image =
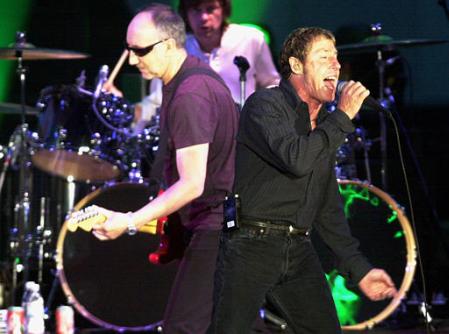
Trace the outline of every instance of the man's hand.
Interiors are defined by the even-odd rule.
[[[111,211],[94,205],[95,210],[100,214],[108,218],[104,223],[98,224],[93,225],[92,234],[100,240],[112,240],[117,238],[121,235],[126,232],[128,225],[128,218],[126,214],[118,212]]]
[[[356,116],[360,109],[364,100],[368,97],[370,93],[368,89],[361,84],[360,82],[348,81],[344,86],[340,94],[340,98],[338,102],[337,108],[341,110],[346,113],[351,120]]]
[[[396,288],[392,280],[388,274],[383,270],[374,268],[369,271],[361,280],[358,285],[361,291],[370,299],[374,301],[378,301],[387,298],[391,298],[396,296],[397,292]]]
[[[107,93],[112,94],[118,97],[123,98],[123,93],[112,83],[107,82],[103,85],[102,90],[103,91]]]

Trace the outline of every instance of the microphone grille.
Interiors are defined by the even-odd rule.
[[[347,83],[347,81],[338,81],[336,90],[337,92],[337,94],[341,94],[341,92],[344,87]]]

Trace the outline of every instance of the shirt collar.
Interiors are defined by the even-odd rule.
[[[293,86],[289,81],[285,79],[281,79],[280,83],[280,87],[283,91],[286,98],[287,102],[292,108],[296,110],[298,108],[304,109],[304,107],[307,111],[307,106],[305,102],[301,100],[299,96]]]
[[[288,104],[295,110],[299,110],[308,112],[308,107],[306,103],[300,98],[290,81],[286,79],[281,79],[279,86],[283,91],[286,98]],[[322,115],[327,113],[322,111],[326,111],[326,109],[323,103],[318,114],[318,119],[321,119]]]

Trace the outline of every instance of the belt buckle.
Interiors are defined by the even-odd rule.
[[[292,225],[289,225],[288,230],[288,234],[291,234],[292,233],[294,229]]]

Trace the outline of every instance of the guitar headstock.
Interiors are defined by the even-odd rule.
[[[101,223],[107,220],[105,215],[99,213],[93,206],[89,206],[85,208],[75,212],[71,213],[67,221],[67,229],[71,232],[75,232],[79,228],[87,232],[91,231],[94,224]]]

